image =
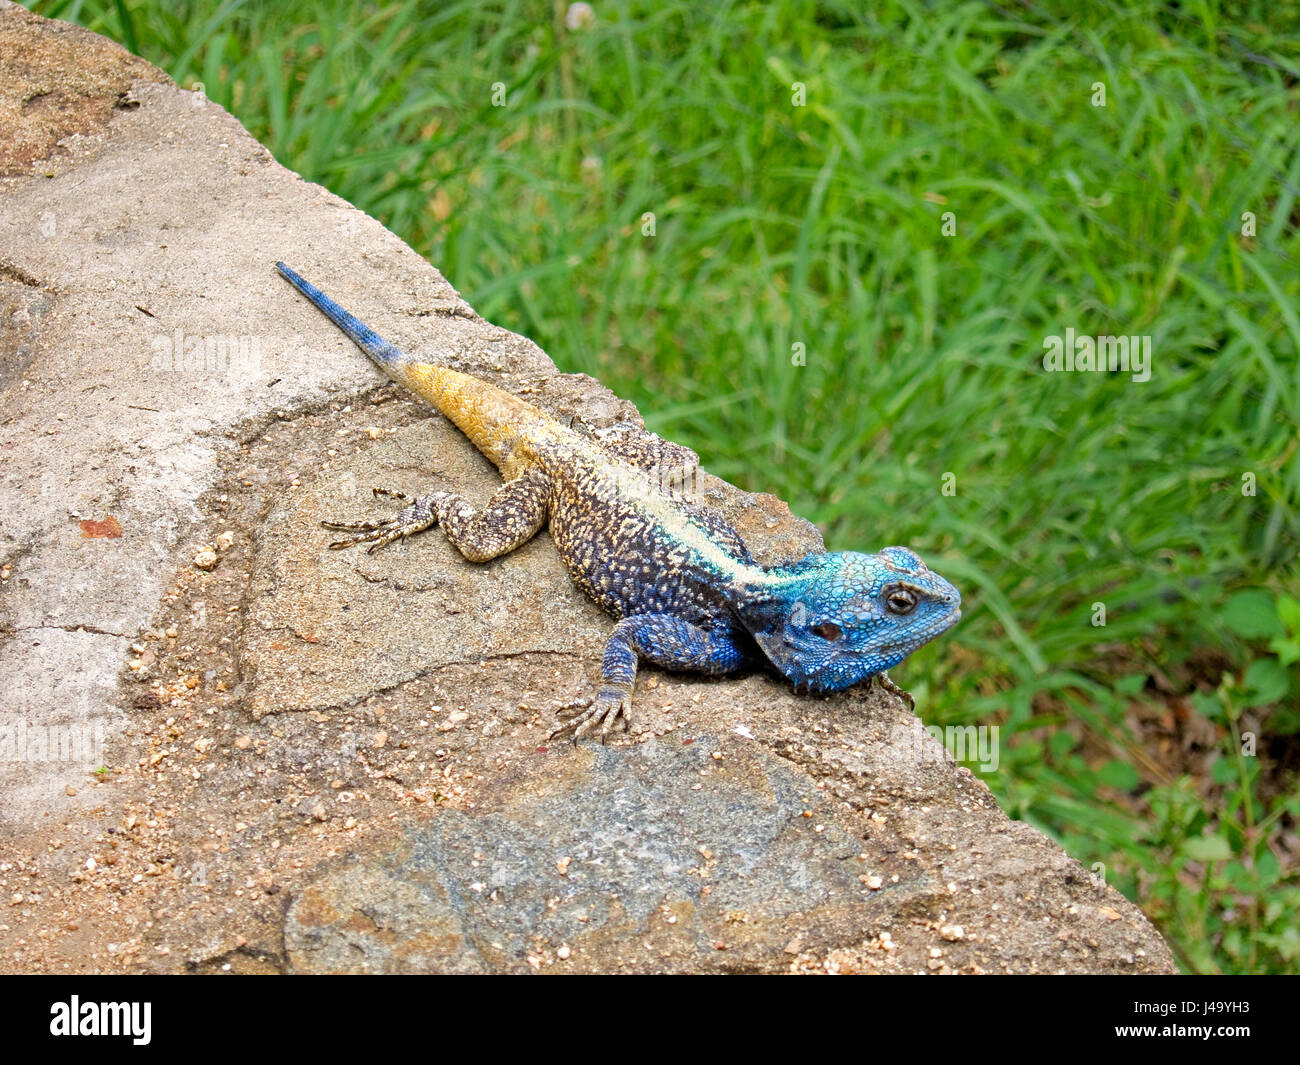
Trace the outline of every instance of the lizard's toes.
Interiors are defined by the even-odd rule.
[[[610,693],[610,700],[611,708],[602,716],[601,741],[605,743],[610,732],[621,718],[623,731],[629,731],[631,722],[631,692],[630,688],[625,691],[619,690]]]
[[[875,675],[875,682],[884,690],[902,699],[906,704],[910,713],[915,711],[915,701],[911,693],[903,689],[890,679],[886,672]]]
[[[592,712],[592,708],[581,708],[558,712],[560,723],[546,735],[544,742],[549,743],[561,737],[571,730],[575,731],[575,744],[576,742],[576,732],[590,716]]]
[[[590,710],[593,701],[588,698],[558,708],[555,712],[556,718],[564,722],[570,722],[575,718],[585,714]]]
[[[324,527],[339,531],[352,532],[357,534],[328,544],[332,551],[364,543],[371,543],[370,552],[388,543],[402,535],[402,530],[391,521],[384,522],[344,524],[343,523],[321,522]]]
[[[404,492],[398,491],[376,486],[372,488],[372,494],[377,498],[383,496],[394,498],[409,503],[414,503],[418,501]]]
[[[595,700],[587,709],[572,711],[567,719],[546,737],[548,742],[572,729],[572,742],[576,745],[582,736],[599,725],[601,741],[605,742],[610,730],[621,716],[624,721],[624,730],[630,726],[630,702],[631,692],[620,687],[603,687]]]
[[[352,532],[370,532],[388,525],[388,521],[378,522],[341,522],[330,520],[322,520],[320,524],[325,528],[339,531]]]
[[[369,542],[368,553],[372,554],[377,550],[399,539],[404,539],[436,524],[436,515],[430,499],[413,500],[403,493],[376,487],[373,491],[376,496],[388,496],[411,503],[387,520],[345,523],[332,521],[321,521],[325,528],[356,534],[330,544],[330,549],[339,549]]]

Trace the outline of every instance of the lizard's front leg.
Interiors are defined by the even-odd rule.
[[[729,627],[705,628],[669,614],[643,614],[630,616],[618,622],[606,646],[602,661],[602,682],[595,701],[590,707],[577,712],[548,735],[548,741],[572,729],[574,744],[586,731],[600,724],[602,743],[615,722],[622,716],[625,730],[630,723],[630,701],[639,658],[668,669],[718,675],[737,671],[746,665],[748,658]]]
[[[410,504],[386,521],[349,523],[322,521],[324,527],[359,534],[330,544],[333,550],[369,541],[369,554],[397,539],[403,539],[437,524],[441,524],[449,541],[470,561],[486,561],[512,551],[535,535],[546,521],[549,509],[550,487],[546,475],[539,470],[531,469],[502,486],[483,509],[477,511],[469,501],[456,494],[440,491],[415,499],[399,492],[376,488],[373,493],[399,499]]]
[[[873,679],[876,684],[884,690],[896,696],[905,702],[909,711],[914,711],[915,707],[914,697],[891,680],[885,671],[875,675]]]

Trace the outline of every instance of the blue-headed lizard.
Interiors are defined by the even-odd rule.
[[[442,490],[417,499],[379,488],[374,491],[408,504],[387,521],[323,524],[355,535],[329,545],[336,549],[368,541],[372,551],[437,524],[468,561],[487,561],[516,549],[545,526],[576,584],[617,620],[603,654],[601,682],[594,703],[570,715],[547,739],[572,731],[574,741],[598,725],[603,740],[617,719],[630,723],[630,703],[638,662],[647,661],[667,669],[721,675],[770,664],[803,692],[836,692],[872,678],[911,701],[884,673],[960,619],[960,593],[905,547],[886,547],[876,553],[815,553],[792,565],[767,569],[756,562],[739,536],[716,513],[667,491],[651,471],[483,380],[406,355],[284,264],[276,263],[278,271],[353,340],[384,372],[449,418],[500,471],[506,483],[481,510],[460,496]]]

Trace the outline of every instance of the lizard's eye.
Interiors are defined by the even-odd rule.
[[[842,629],[837,624],[827,621],[812,627],[811,632],[816,635],[829,641],[838,640],[842,635]]]
[[[917,604],[917,596],[912,592],[905,589],[897,589],[889,593],[886,602],[886,606],[890,613],[900,616],[910,614],[915,608]]]

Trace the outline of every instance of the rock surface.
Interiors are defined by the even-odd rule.
[[[1076,867],[1029,828],[1002,821],[981,784],[945,769],[926,776],[932,785],[942,779],[958,806],[932,804],[928,796],[875,796],[875,815],[827,795],[813,776],[749,737],[705,732],[683,740],[670,735],[628,750],[593,748],[495,780],[472,815],[450,809],[409,829],[392,849],[359,854],[311,882],[289,908],[285,929],[287,963],[298,972],[506,972],[553,967],[572,972],[990,971],[1021,972],[1151,968],[1149,935],[1140,924],[1119,924],[1101,886],[1084,882]],[[952,856],[980,825],[990,833],[974,855]],[[762,715],[771,693],[751,689],[745,716]]]
[[[608,748],[539,748],[558,707],[587,698],[608,620],[570,585],[546,536],[487,566],[469,566],[434,532],[375,555],[328,551],[319,519],[373,511],[372,484],[417,491],[437,482],[483,499],[497,475],[450,426],[381,380],[354,347],[273,273],[275,259],[289,261],[395,342],[496,382],[563,418],[637,430],[638,412],[587,377],[560,375],[534,344],[479,319],[444,279],[378,223],[279,166],[228,114],[112,44],[0,1],[0,145],[0,311],[0,668],[6,677],[0,780],[0,968],[11,971],[1089,971],[1172,971],[1168,950],[1140,912],[1030,827],[1007,820],[977,777],[952,763],[899,701],[877,690],[806,700],[764,675],[719,682],[643,672],[634,735]],[[776,499],[747,495],[702,473],[696,490],[726,513],[765,562],[797,557],[820,539]]]

